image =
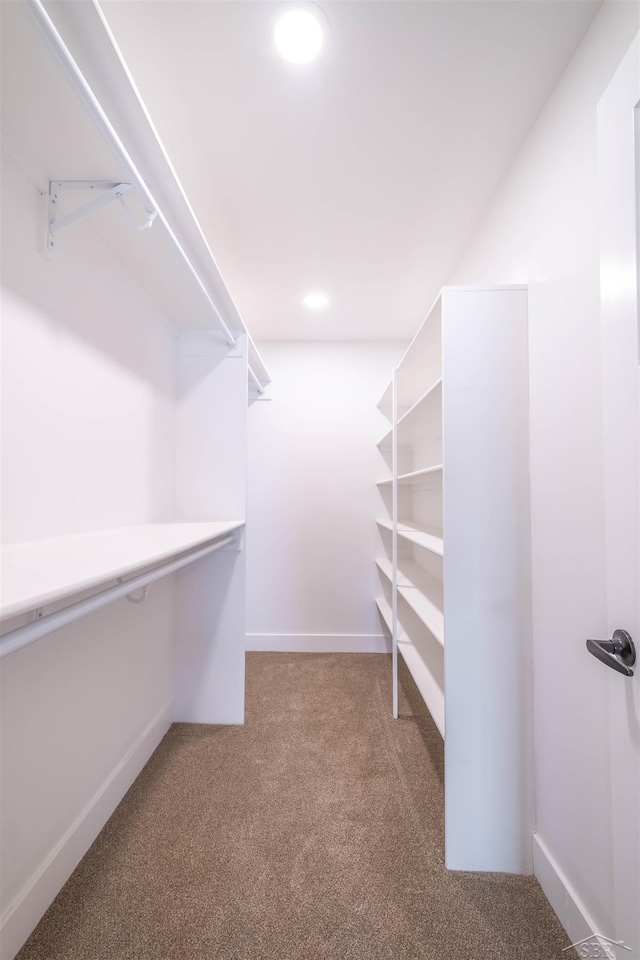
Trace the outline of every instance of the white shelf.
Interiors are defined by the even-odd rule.
[[[443,557],[443,539],[428,532],[417,526],[404,522],[398,524],[398,535],[438,556]]]
[[[405,474],[399,475],[397,479],[399,485],[415,485],[431,477],[442,473],[443,468],[442,463],[431,467],[422,469]],[[377,482],[377,486],[390,486],[393,482],[393,477]]]
[[[398,415],[403,416],[405,409],[409,411],[420,401],[429,385],[435,384],[442,377],[442,297],[439,296],[428,313],[398,365],[397,372],[397,389]]]
[[[398,483],[402,485],[415,485],[429,478],[442,474],[443,466],[441,463],[433,466],[410,472],[406,474],[402,474],[398,476]]]
[[[440,376],[397,421],[399,447],[411,446],[411,441],[419,438],[423,441],[437,437],[442,435],[442,379]]]
[[[376,564],[381,573],[392,583],[393,570],[393,566],[392,561],[386,559],[376,559]]]
[[[398,535],[440,557],[443,557],[443,539],[424,530],[420,529],[420,527],[403,522],[398,524]],[[379,519],[375,522],[382,528],[389,531],[393,532],[393,524],[391,520],[383,519]]]
[[[50,179],[129,181],[135,184],[121,203],[113,203],[93,215],[87,223],[59,236],[52,256],[54,263],[74,241],[70,233],[90,229],[99,235],[110,253],[105,256],[105,272],[114,258],[143,290],[164,320],[176,332],[187,329],[209,330],[224,339],[216,312],[235,337],[247,330],[182,186],[129,73],[94,4],[46,5],[46,11],[118,136],[128,158],[114,146],[109,134],[70,80],[69,67],[64,67],[25,4],[12,4],[3,9],[3,29],[11,39],[3,67],[13,80],[3,92],[3,145],[40,192],[48,194]],[[153,197],[158,215],[151,229],[140,231],[134,227],[145,222],[149,204],[136,180],[136,171]],[[249,364],[263,388],[270,378],[250,336]],[[87,191],[64,191],[59,201],[63,215],[88,198]],[[29,111],[24,111],[24,92],[28,88],[32,93]],[[51,137],[45,132],[52,129],[65,130],[65,137]],[[185,257],[178,253],[172,234],[178,239]],[[44,221],[40,226],[44,246]]]
[[[392,413],[392,403],[393,381],[393,377],[389,382],[384,391],[379,402],[378,401],[377,408],[389,419],[391,419]]]
[[[530,684],[530,603],[527,555],[529,532],[527,446],[520,442],[527,430],[527,294],[523,288],[476,289],[443,288],[395,371],[394,420],[377,444],[392,477],[378,482],[378,493],[394,492],[389,518],[377,521],[387,549],[391,531],[393,550],[380,550],[376,561],[390,625],[398,649],[440,733],[444,738],[446,701],[445,861],[449,869],[528,873],[532,866],[524,852],[531,832],[525,783],[531,779],[521,757],[530,755],[529,736],[520,701],[513,701],[511,691]],[[392,712],[397,715],[397,672],[392,673]],[[494,536],[487,540],[486,516],[498,518]],[[496,845],[505,822],[512,824],[506,842]],[[398,613],[391,623],[389,606]]]
[[[398,594],[404,599],[442,647],[444,645],[444,618],[443,611],[415,585],[402,585],[398,582]]]
[[[382,598],[377,598],[376,604],[381,615],[390,633],[392,633],[392,610],[390,605],[386,599]]]
[[[410,565],[405,563],[405,569],[410,567],[408,573],[398,569],[397,576],[398,592],[403,598],[441,646],[444,646],[444,619],[442,597],[442,585],[436,585],[435,578],[430,578],[432,590],[435,596],[431,598],[416,584],[429,575],[415,564]],[[376,559],[376,565],[385,578],[392,584],[393,572],[393,565],[391,561],[386,559]]]
[[[405,423],[412,418],[415,413],[428,401],[432,401],[441,393],[442,387],[442,377],[439,377],[398,419],[398,425]]]
[[[392,445],[393,429],[394,428],[390,428],[383,436],[378,442],[376,446],[380,449],[390,449]]]
[[[401,653],[418,689],[428,708],[440,733],[444,738],[444,693],[417,648],[412,642],[399,623],[398,626],[398,649]],[[392,607],[384,597],[376,600],[377,607],[388,629],[392,633]],[[392,575],[392,565],[389,560],[375,560],[378,567],[385,577],[391,581]],[[427,601],[417,588],[412,585],[398,590],[403,597],[407,593],[418,595]],[[399,582],[411,583],[408,578],[398,572]],[[443,634],[443,619],[441,611],[437,611],[442,623],[439,634]],[[439,643],[443,643],[427,622],[427,625]],[[439,629],[433,616],[432,620],[435,630]],[[416,613],[422,618],[420,612],[413,607]]]
[[[161,523],[130,526],[6,545],[2,549],[0,619],[6,619],[61,600],[119,577],[124,577],[208,543],[244,526],[244,521],[231,521],[192,523]]]
[[[398,648],[427,707],[441,735],[445,737],[445,708],[444,693],[416,647],[401,630],[398,637]]]
[[[444,693],[418,651],[403,628],[398,622],[398,646],[420,693],[425,701],[440,732],[444,737]],[[380,613],[390,632],[392,632],[392,613],[391,606],[385,598],[375,600]],[[427,601],[417,588],[411,585],[407,577],[398,572],[398,581],[407,584],[402,590],[399,586],[399,592],[403,597],[407,593],[418,595]],[[376,560],[377,567],[390,582],[392,578],[392,565],[389,560]],[[427,625],[439,643],[443,642],[434,630],[439,630],[442,636],[444,623],[441,611],[437,611],[441,622],[441,627],[435,622],[436,616],[432,617],[434,629]],[[420,612],[411,604],[415,612],[422,618]]]

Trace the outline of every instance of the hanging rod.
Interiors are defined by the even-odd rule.
[[[264,387],[253,370],[249,364],[248,369],[249,377],[252,379],[259,393],[262,394],[264,393]]]
[[[162,223],[179,255],[195,281],[204,298],[212,310],[225,336],[227,343],[230,347],[236,347],[236,340],[220,313],[218,308],[158,205],[101,105],[43,5],[42,0],[26,0],[27,5],[41,29],[65,72],[108,142],[125,165],[131,177],[151,208],[157,212],[157,220]]]
[[[0,637],[0,659],[108,604],[123,597],[127,597],[139,590],[149,586],[154,582],[228,544],[235,542],[234,535],[228,535],[216,542],[191,552],[175,560],[164,563],[149,571],[62,609],[51,613],[21,627],[12,630]]]

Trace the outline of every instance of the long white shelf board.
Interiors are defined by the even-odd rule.
[[[419,527],[404,522],[398,524],[398,535],[409,541],[414,543],[436,555],[442,557],[443,555],[443,539],[423,530]],[[393,524],[391,520],[383,519],[377,519],[376,524],[387,531],[393,531]]]
[[[445,732],[445,712],[444,693],[417,649],[398,623],[398,649],[401,653],[415,683],[440,733],[444,738]],[[391,633],[393,629],[392,622],[392,609],[386,598],[377,598],[376,604],[384,622]]]
[[[416,526],[406,523],[398,523],[398,535],[409,541],[414,543],[423,548],[438,556],[443,556],[443,539],[427,532]]]
[[[406,636],[401,633],[398,638],[398,648],[427,707],[441,735],[445,737],[445,702],[444,693],[416,648]]]
[[[6,545],[2,547],[0,582],[0,619],[6,619],[57,601],[104,583],[154,565],[208,543],[244,526],[244,521],[232,520],[217,522],[144,524]]]
[[[428,629],[440,645],[444,646],[444,615],[441,609],[415,585],[402,585],[398,584],[398,592]]]
[[[404,523],[398,523],[398,535],[409,541],[414,543],[423,548],[438,556],[443,556],[443,539],[427,532],[417,527]]]
[[[129,220],[141,225],[146,217],[142,192],[136,185],[122,201],[103,208],[84,226],[98,233],[107,248],[155,304],[157,310],[174,330],[190,329],[217,332],[220,324],[200,285],[204,287],[230,330],[240,335],[246,328],[169,158],[146,109],[95,3],[45,5],[46,11],[73,57],[81,51],[79,66],[135,166],[148,177],[158,215],[151,229],[138,231]],[[61,66],[28,4],[3,5],[3,29],[13,40],[5,54],[6,69],[13,82],[3,90],[2,116],[3,144],[41,193],[47,194],[51,177],[69,180],[105,179],[132,182],[132,172],[124,158],[117,155],[108,138]],[[90,191],[66,189],[58,200],[66,213],[90,198]],[[262,386],[271,381],[253,341],[249,336],[250,364]],[[169,232],[176,233],[196,272],[198,281],[177,252]],[[60,234],[53,257],[63,256],[70,243],[66,232]],[[32,91],[28,112],[23,105],[24,89]],[[51,138],[49,129],[64,129],[69,135]],[[103,270],[112,269],[107,260]]]
[[[376,559],[376,564],[383,575],[391,582],[393,577],[393,562],[385,557],[384,559]],[[412,582],[398,568],[398,586],[414,586],[414,583]]]
[[[406,602],[439,643],[444,647],[444,615],[441,607],[423,592],[412,577],[398,568],[397,578],[399,594]],[[393,565],[391,561],[385,558],[375,560],[378,569],[391,584],[393,576]]]
[[[393,377],[388,383],[376,407],[384,414],[387,415],[387,411],[391,412],[392,403],[393,381]],[[390,419],[389,415],[388,419]]]
[[[390,633],[393,633],[392,621],[392,609],[386,598],[377,598],[376,604],[381,615]]]
[[[399,475],[397,479],[399,485],[416,485],[423,481],[428,479],[433,476],[441,474],[443,470],[443,465],[439,464],[431,467],[422,469]],[[378,486],[385,486],[393,484],[393,479],[389,478],[381,481],[376,482]]]
[[[393,427],[391,427],[383,436],[377,444],[377,447],[382,450],[390,449],[392,445],[393,431]]]
[[[386,559],[376,559],[376,564],[379,569],[384,576],[391,582],[393,574],[393,565],[391,561],[385,558]]]
[[[421,405],[429,401],[433,401],[442,388],[442,377],[440,376],[434,382],[398,419],[398,425],[411,418],[414,412],[419,409]]]

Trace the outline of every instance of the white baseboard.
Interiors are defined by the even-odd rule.
[[[0,923],[0,957],[4,960],[12,960],[20,949],[97,836],[164,736],[172,723],[172,697],[147,726],[130,749],[59,841],[6,911]]]
[[[292,652],[337,653],[391,653],[391,638],[381,634],[369,635],[334,635],[308,634],[304,635],[290,634],[265,634],[249,633],[246,637],[246,651]]]
[[[585,938],[594,936],[598,933],[608,935],[607,931],[598,931],[593,920],[574,888],[557,863],[546,845],[539,835],[535,834],[533,838],[533,851],[534,873],[540,884],[544,893],[563,926],[572,943],[578,943]],[[567,951],[565,957],[570,958],[576,955],[573,951]]]

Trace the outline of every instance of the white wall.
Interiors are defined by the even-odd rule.
[[[8,542],[172,517],[174,493],[174,444],[175,368],[173,335],[160,321],[87,224],[80,225],[62,234],[51,262],[40,255],[46,221],[46,202],[11,160],[3,165],[2,304],[3,387],[2,424],[2,538]]]
[[[326,650],[386,650],[374,598],[378,591],[378,579],[373,557],[383,555],[374,518],[387,515],[374,483],[388,474],[383,460],[375,446],[389,424],[375,407],[403,350],[397,343],[326,343],[272,342],[259,345],[273,380],[270,400],[253,402],[249,414],[248,517],[247,542],[247,623],[248,649]]]
[[[586,935],[588,926],[613,937],[610,821],[612,810],[608,779],[607,671],[596,669],[584,646],[587,636],[606,636],[603,507],[597,183],[596,104],[639,27],[639,9],[636,3],[605,3],[497,194],[450,281],[457,284],[524,283],[530,284],[530,389],[536,801],[537,813],[536,869],[553,904],[574,940]]]
[[[175,341],[133,284],[119,269],[89,226],[81,225],[62,235],[52,262],[40,255],[46,212],[37,189],[9,160],[2,167],[2,333],[3,537],[11,541],[173,518],[175,475]],[[155,584],[143,606],[118,602],[6,658],[2,663],[2,835],[1,910],[4,922],[0,955],[9,960],[114,807],[170,722],[172,687],[173,584],[165,580]]]

